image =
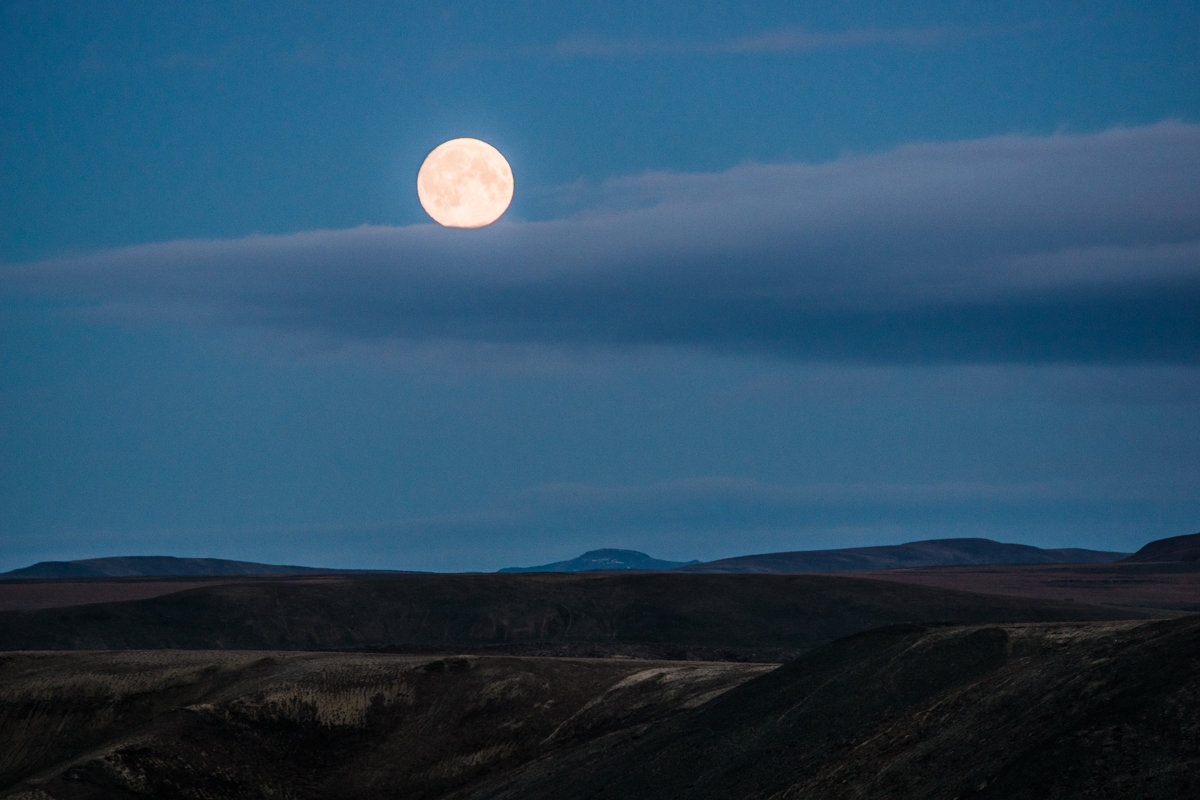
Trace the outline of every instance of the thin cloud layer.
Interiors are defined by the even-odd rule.
[[[613,180],[590,192],[585,205],[565,218],[539,222],[505,222],[473,232],[431,226],[373,227],[223,241],[168,242],[2,269],[3,291],[80,298],[120,316],[185,318],[213,325],[247,325],[337,338],[607,346],[677,346],[732,353],[765,353],[800,359],[888,362],[1198,362],[1200,356],[1200,150],[1200,125],[1170,122],[1084,135],[1006,136],[970,141],[908,145],[880,154],[846,157],[828,164],[745,165],[714,174],[653,173]]]
[[[792,54],[882,46],[897,46],[917,49],[964,41],[1001,32],[993,28],[975,30],[953,26],[936,26],[921,28],[861,28],[838,31],[815,31],[800,27],[788,27],[720,40],[712,41],[581,35],[565,38],[548,47],[531,47],[521,51],[522,55],[543,57],[607,59],[697,55]]]

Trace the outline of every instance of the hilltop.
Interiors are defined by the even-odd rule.
[[[634,570],[668,570],[699,563],[698,561],[679,562],[656,559],[638,551],[623,549],[599,549],[586,552],[575,558],[532,567],[508,567],[498,571],[503,573],[540,572],[572,572]]]
[[[1122,560],[1129,562],[1200,562],[1200,533],[1193,534],[1171,537],[1150,542],[1133,554]]]

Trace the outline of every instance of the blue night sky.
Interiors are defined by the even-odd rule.
[[[457,571],[541,563],[612,545],[678,560],[970,535],[1038,545],[1133,550],[1150,540],[1200,530],[1200,6],[1192,2],[740,2],[470,3],[169,3],[32,1],[0,6],[0,571],[42,560],[137,554],[208,556],[311,565]],[[441,229],[421,211],[414,184],[422,158],[440,142],[464,135],[489,141],[510,160],[517,183],[512,207],[497,224],[478,230]]]

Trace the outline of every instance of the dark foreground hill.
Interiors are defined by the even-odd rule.
[[[390,797],[489,800],[588,798],[650,799],[932,797],[982,800],[1200,796],[1200,616],[1160,622],[1059,623],[954,627],[903,626],[863,633],[826,645],[782,666],[593,659],[232,652],[13,653],[0,655],[0,797],[22,800],[287,797],[294,800]]]
[[[1200,562],[1200,533],[1195,533],[1152,541],[1124,560],[1130,562]]]
[[[919,541],[898,545],[772,553],[734,557],[680,568],[686,572],[770,573],[855,571],[934,566],[1007,564],[1094,563],[1112,562],[1124,557],[1127,553],[1071,548],[1045,549],[1023,544],[1002,543],[982,538],[958,538]]]
[[[128,651],[117,653],[25,653],[0,656],[0,797],[34,800],[94,798],[353,798],[435,798],[540,757],[550,756],[616,730],[649,724],[707,699],[774,666],[764,665],[518,658],[208,651]]]
[[[499,778],[491,787],[465,795],[477,800],[548,800],[569,797],[623,800],[670,797],[676,800],[842,798],[972,798],[982,800],[1081,798],[1190,798],[1200,794],[1200,617],[1140,625],[1006,626],[943,630],[909,627],[874,631],[838,641],[644,731],[627,732]]]
[[[288,578],[209,586],[143,600],[0,613],[0,649],[222,649],[504,652],[549,655],[627,655],[644,657],[776,661],[850,633],[903,622],[948,622],[969,623],[1146,618],[1148,613],[1059,601],[1016,598],[842,576],[812,575],[717,575],[664,573],[417,574]]]
[[[185,558],[166,556],[124,556],[68,561],[46,561],[0,574],[0,579],[127,577],[168,576],[269,575],[304,574],[324,574],[339,571],[312,567],[267,564],[214,558]]]
[[[666,570],[698,563],[696,561],[682,562],[669,561],[653,558],[639,551],[620,549],[600,549],[586,552],[576,558],[532,567],[508,567],[498,571],[502,573],[537,572],[572,572],[595,571],[637,570]]]

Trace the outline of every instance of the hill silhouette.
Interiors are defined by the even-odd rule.
[[[765,573],[859,571],[934,566],[1004,564],[1095,563],[1115,561],[1129,554],[1124,553],[1073,548],[1045,549],[1023,544],[1001,543],[982,538],[956,538],[918,541],[897,545],[771,553],[734,557],[683,567],[680,571],[695,572]]]
[[[502,573],[537,572],[571,572],[594,571],[636,570],[666,570],[698,563],[697,561],[679,562],[656,559],[638,551],[622,549],[599,549],[586,552],[576,558],[532,567],[508,567],[498,571]]]
[[[898,545],[773,553],[740,556],[701,563],[697,561],[680,562],[657,559],[637,550],[607,548],[589,551],[571,559],[534,566],[502,568],[501,573],[534,572],[563,572],[680,569],[697,572],[805,572],[850,571],[948,565],[1065,563],[1096,563],[1116,561],[1127,553],[1068,548],[1046,549],[1028,545],[999,543],[987,539],[963,538],[919,541]],[[0,580],[29,579],[54,579],[269,575],[307,575],[375,572],[395,573],[403,570],[351,570],[320,567],[270,564],[214,558],[184,558],[168,556],[122,556],[66,561],[45,561],[0,574]]]
[[[125,577],[174,576],[276,575],[291,574],[325,574],[345,571],[313,567],[269,564],[214,558],[186,558],[167,556],[121,556],[69,561],[46,561],[0,574],[0,579]]]
[[[1136,552],[1122,560],[1130,562],[1200,562],[1200,533],[1196,533],[1151,541]]]

